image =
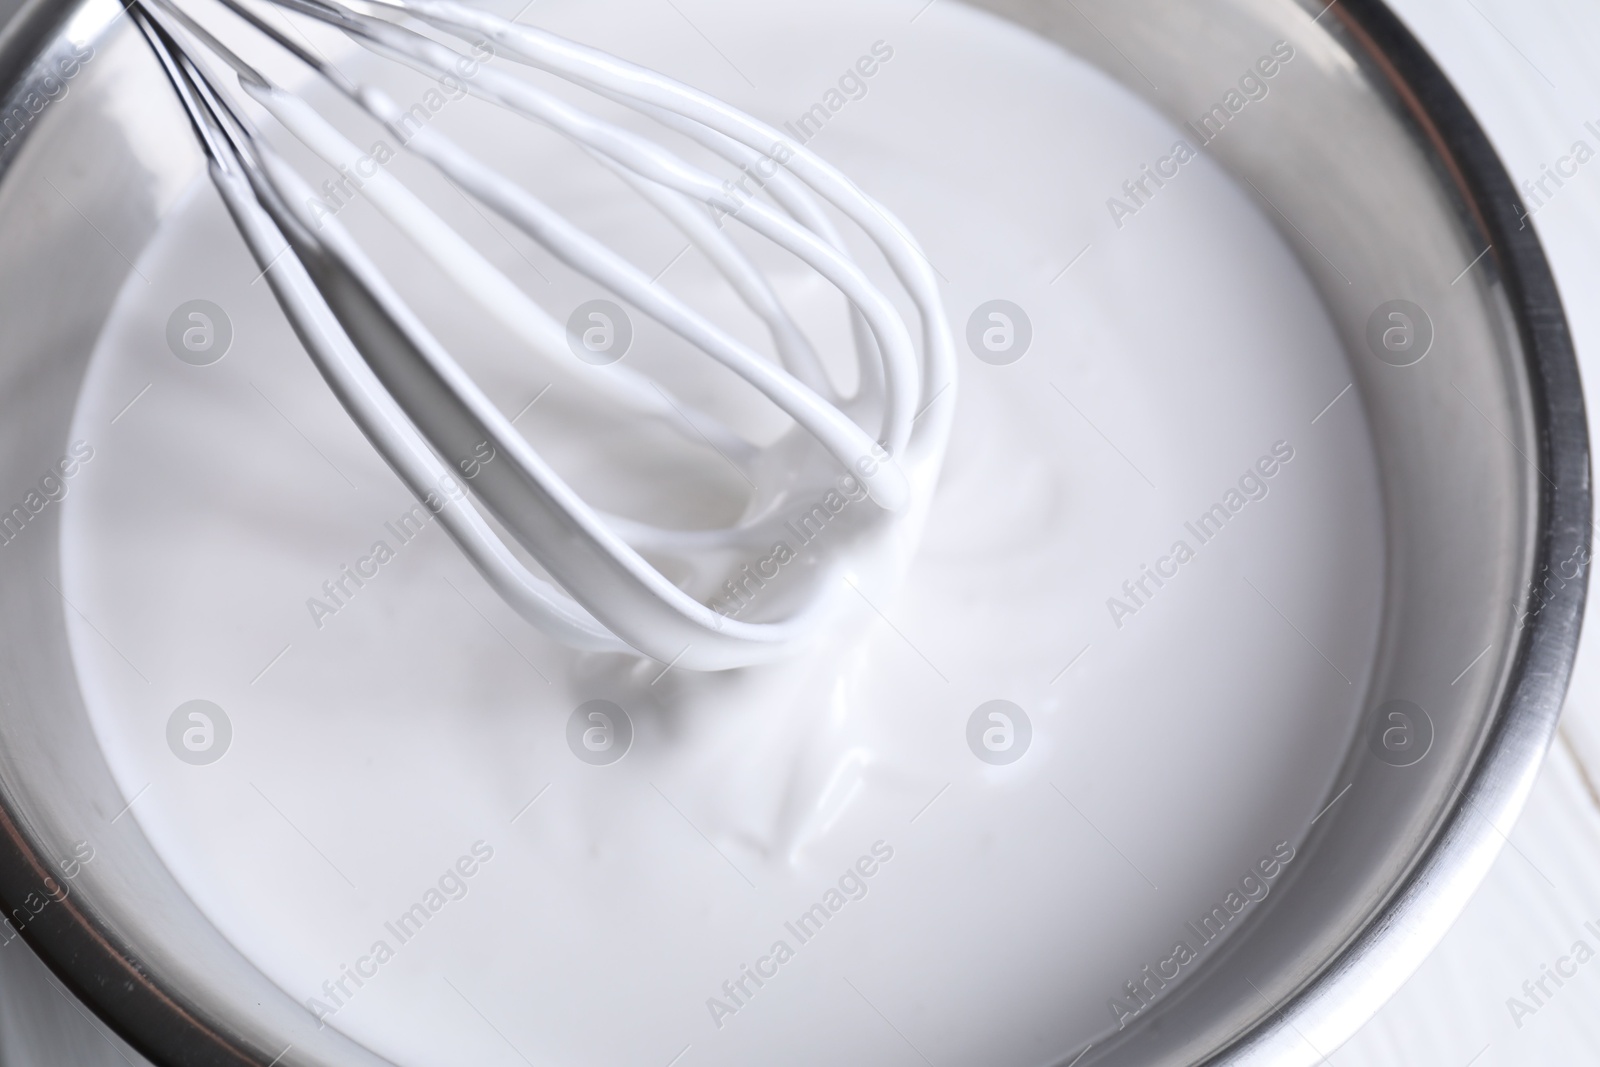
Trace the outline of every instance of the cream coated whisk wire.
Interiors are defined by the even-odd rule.
[[[261,0],[341,30],[370,51],[436,78],[451,71],[463,55],[421,29],[547,73],[630,108],[746,170],[758,167],[775,208],[632,131],[596,117],[504,71],[484,66],[463,84],[480,99],[561,133],[650,203],[700,250],[765,327],[780,363],[769,361],[652,280],[625,258],[433,127],[406,130],[404,110],[378,87],[352,81],[240,0],[218,2],[318,75],[449,180],[575,270],[608,289],[744,380],[785,413],[812,443],[803,453],[781,438],[785,458],[802,454],[812,484],[849,474],[877,505],[871,519],[891,537],[923,521],[947,437],[955,374],[952,342],[930,266],[896,219],[836,169],[751,116],[665,76],[589,47],[445,0],[387,0],[369,5],[385,18],[329,0]],[[420,501],[451,481],[454,465],[488,443],[504,461],[483,467],[471,481],[472,495],[554,581],[533,574],[469,499],[450,500],[438,512],[443,528],[498,594],[528,622],[575,649],[636,652],[689,669],[716,670],[774,660],[804,645],[835,611],[850,561],[815,568],[808,596],[797,610],[770,622],[729,619],[671,583],[641,552],[683,555],[759,543],[773,525],[772,513],[749,515],[733,526],[701,531],[670,530],[594,510],[543,460],[413,312],[339,220],[314,212],[310,184],[275,151],[206,65],[207,54],[233,72],[242,92],[329,166],[349,168],[363,153],[304,99],[281,89],[173,0],[138,0],[131,11],[168,75],[204,149],[211,178],[301,342],[357,426]],[[684,428],[688,405],[629,367],[587,368],[570,356],[562,327],[397,178],[380,167],[363,184],[363,195],[470,298],[544,360],[631,412],[687,430],[747,470],[763,451],[703,412]],[[792,254],[838,290],[849,304],[860,384],[854,397],[842,398],[771,284],[721,226],[729,218]],[[851,220],[881,252],[921,318],[921,355],[906,321],[850,254],[824,203]]]

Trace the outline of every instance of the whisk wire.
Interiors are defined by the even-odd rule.
[[[786,618],[746,623],[712,610],[669,581],[629,541],[681,552],[738,545],[769,524],[772,512],[723,531],[670,531],[596,512],[542,459],[424,325],[337,219],[314,213],[310,185],[274,151],[211,80],[184,35],[233,70],[243,91],[316,155],[335,167],[356,159],[356,148],[304,100],[282,90],[170,0],[136,0],[136,20],[161,62],[205,150],[212,179],[301,341],[341,402],[410,491],[439,514],[443,527],[497,593],[529,621],[573,648],[635,651],[694,669],[719,669],[777,658],[803,643],[833,611],[828,585],[840,562],[821,568],[819,582]],[[851,217],[887,215],[824,164],[772,182],[774,200],[791,212],[787,219],[757,201],[737,202],[707,173],[637,135],[604,122],[501,72],[484,70],[468,84],[476,95],[561,132],[635,188],[698,244],[768,329],[784,369],[771,364],[649,279],[638,268],[437,131],[422,128],[405,137],[403,111],[378,89],[352,81],[237,0],[221,2],[389,128],[440,173],[578,271],[601,283],[746,380],[787,414],[861,484],[891,519],[910,505],[910,484],[894,456],[912,442],[905,401],[918,397],[923,375],[902,320],[853,259],[811,194],[815,191]],[[801,258],[848,298],[862,379],[852,408],[881,395],[885,449],[840,409],[812,348],[766,281],[705,210],[731,216]],[[379,171],[362,188],[384,215],[474,294],[547,344],[546,314],[395,177]],[[741,166],[786,152],[776,139],[763,154],[744,123],[726,121],[728,110],[686,89],[630,99],[639,70],[577,47],[559,58],[586,73],[557,75],[637,108]],[[270,0],[342,30],[374,51],[433,75],[461,54],[403,26],[324,0]],[[493,31],[528,64],[549,69],[549,57],[500,25],[451,4],[378,4],[463,39]],[[931,282],[863,224],[895,268],[913,277],[907,286],[923,315],[927,361],[936,377],[949,377],[947,333]],[[476,471],[471,492],[554,580],[554,585],[531,572],[478,512],[447,464],[487,444],[506,459]],[[754,460],[753,448],[719,426],[713,429],[745,464]],[[876,380],[866,372],[869,353],[882,367]]]

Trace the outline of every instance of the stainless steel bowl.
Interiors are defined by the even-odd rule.
[[[1576,645],[1588,566],[1590,494],[1586,425],[1572,345],[1548,266],[1507,174],[1460,98],[1411,35],[1378,0],[1212,0],[986,0],[985,5],[1092,61],[1179,122],[1199,122],[1268,43],[1285,38],[1307,60],[1273,90],[1279,101],[1209,145],[1215,157],[1253,188],[1314,281],[1344,340],[1381,460],[1387,519],[1386,610],[1367,720],[1346,756],[1333,806],[1312,825],[1287,880],[1194,976],[1127,1027],[1096,1042],[1076,1065],[1313,1064],[1342,1042],[1401,984],[1438,940],[1482,878],[1530,790],[1555,725]],[[67,650],[54,510],[44,511],[33,534],[0,550],[0,895],[14,928],[67,989],[122,1038],[158,1064],[346,1067],[383,1061],[314,1019],[241,956],[198,912],[143,837],[95,744]],[[63,453],[71,408],[110,302],[186,176],[151,144],[171,131],[159,75],[116,5],[30,0],[0,37],[0,249],[0,485],[26,483]],[[36,965],[17,942],[0,952],[6,987],[0,1048],[43,1062],[115,1062],[109,1037],[91,1035],[83,1008],[30,981]],[[1432,324],[1432,358],[1398,367],[1368,343],[1374,313],[1396,299],[1421,307]],[[1399,767],[1379,743],[1394,698],[1424,707],[1436,732],[1423,760]],[[71,865],[83,841],[95,852],[91,864]],[[1460,668],[1487,647],[1472,673]]]

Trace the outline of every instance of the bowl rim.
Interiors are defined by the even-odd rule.
[[[1487,736],[1430,840],[1357,935],[1321,964],[1289,997],[1199,1063],[1239,1065],[1278,1062],[1287,1039],[1326,1028],[1348,1035],[1412,974],[1460,912],[1505,842],[1502,833],[1520,814],[1552,743],[1577,650],[1589,576],[1585,567],[1582,581],[1566,581],[1521,630],[1506,689],[1491,718]],[[1296,1],[1333,19],[1427,141],[1466,213],[1486,237],[1518,334],[1528,382],[1535,453],[1529,460],[1541,471],[1532,552],[1532,574],[1554,567],[1573,546],[1591,547],[1592,488],[1585,407],[1575,350],[1554,275],[1514,182],[1473,113],[1431,55],[1383,0]],[[65,907],[75,921],[22,927],[21,936],[59,979],[94,1013],[156,1063],[180,1063],[204,1047],[205,1062],[267,1065],[245,1048],[210,1029],[161,988],[159,980],[97,935],[93,923]],[[36,65],[82,0],[25,0],[0,33],[0,114],[7,114],[41,75]],[[50,862],[33,851],[29,837],[0,802],[0,868],[25,869],[29,882],[48,876]],[[1,181],[33,126],[30,122],[0,145]],[[0,902],[12,911],[15,881],[0,878]],[[145,1017],[135,1036],[119,1023],[135,1012]]]
[[[1267,1063],[1286,1036],[1305,1046],[1304,1032],[1340,1016],[1345,1039],[1412,975],[1459,915],[1506,842],[1505,834],[1521,813],[1554,739],[1577,651],[1589,580],[1587,564],[1579,580],[1561,584],[1522,630],[1505,690],[1479,752],[1428,844],[1363,929],[1264,1020],[1203,1061],[1207,1065]],[[1514,181],[1467,103],[1426,48],[1384,0],[1331,0],[1316,17],[1329,14],[1369,62],[1441,162],[1465,213],[1486,237],[1517,330],[1528,379],[1536,453],[1528,458],[1540,477],[1531,574],[1542,576],[1577,546],[1588,556],[1592,540],[1592,489],[1585,403],[1575,349],[1554,274]]]

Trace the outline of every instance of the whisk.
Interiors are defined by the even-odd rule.
[[[567,39],[446,0],[380,0],[355,6],[324,0],[222,0],[218,4],[315,73],[473,199],[591,279],[743,379],[794,422],[778,441],[760,448],[625,364],[593,369],[572,357],[562,327],[399,179],[381,167],[362,181],[361,193],[465,294],[555,370],[578,378],[629,413],[666,422],[746,470],[782,467],[785,490],[751,502],[738,523],[708,530],[674,530],[599,511],[579,496],[512,425],[395,290],[370,257],[256,127],[243,101],[251,100],[326,164],[347,174],[364,154],[306,100],[273,83],[176,0],[137,0],[130,10],[167,74],[204,151],[210,177],[299,340],[355,424],[496,592],[524,619],[568,647],[639,654],[689,670],[719,670],[771,661],[802,648],[837,617],[868,552],[824,558],[804,571],[805,586],[777,618],[744,621],[706,604],[667,578],[645,554],[693,559],[770,543],[782,505],[843,477],[871,498],[862,543],[905,559],[925,520],[948,436],[955,379],[952,340],[930,264],[896,219],[841,172],[763,122],[664,75]],[[275,7],[335,27],[371,52],[437,79],[450,75],[472,95],[563,135],[641,196],[696,245],[764,326],[779,362],[764,357],[649,278],[635,265],[434,127],[417,125],[381,88],[353,81],[263,16]],[[731,219],[796,257],[844,296],[860,382],[853,397],[841,397],[813,346],[765,277],[723,227]],[[665,147],[480,61],[484,53],[552,75],[638,113],[709,151],[756,182],[723,180]],[[921,355],[906,320],[851,255],[825,204],[857,226],[881,253],[921,319]],[[488,520],[484,512],[550,577],[541,577]],[[223,89],[217,65],[234,76],[243,97]],[[487,446],[498,460],[475,465]]]

